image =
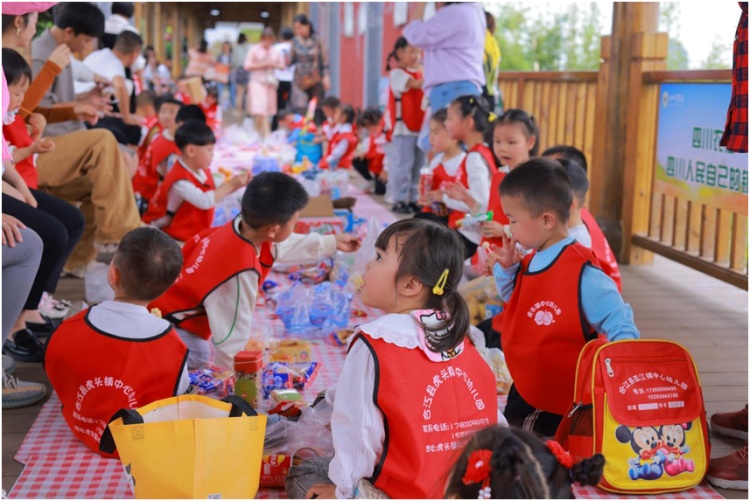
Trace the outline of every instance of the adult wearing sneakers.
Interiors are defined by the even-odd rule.
[[[719,413],[715,414],[710,419],[711,428],[717,433],[745,441],[745,445],[731,454],[711,459],[706,476],[707,481],[717,487],[727,489],[748,490],[748,405],[738,412]]]

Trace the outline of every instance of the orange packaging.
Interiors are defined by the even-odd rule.
[[[292,465],[297,465],[302,461],[290,455],[279,454],[263,455],[261,466],[260,481],[260,487],[284,487],[286,478]]]

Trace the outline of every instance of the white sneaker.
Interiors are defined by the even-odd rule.
[[[11,375],[7,374],[3,374],[2,401],[2,408],[7,409],[23,407],[34,404],[44,398],[46,394],[46,387],[40,383],[22,381]]]
[[[11,374],[15,371],[16,365],[15,361],[11,356],[6,354],[2,354],[2,367],[3,373],[7,374]]]
[[[58,299],[44,292],[38,308],[41,314],[50,319],[55,320],[65,318],[72,304],[70,301]]]

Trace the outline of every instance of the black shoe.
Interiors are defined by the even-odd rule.
[[[26,328],[34,333],[38,337],[49,337],[55,330],[60,323],[60,321],[54,321],[51,319],[42,315],[44,322],[40,323],[30,322],[26,322]]]
[[[422,211],[422,206],[419,205],[414,202],[410,202],[408,206],[412,213],[418,213]]]
[[[24,362],[39,362],[43,361],[44,351],[44,346],[29,329],[22,329],[15,332],[13,336],[13,340],[7,339],[3,345],[3,353],[11,356],[14,360]]]
[[[413,212],[412,211],[408,204],[407,204],[403,202],[399,202],[394,205],[392,209],[393,212],[401,214],[410,214]]]

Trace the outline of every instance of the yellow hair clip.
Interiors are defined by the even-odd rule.
[[[497,117],[495,113],[490,112],[488,116],[488,122],[491,123],[495,121]]]
[[[469,102],[471,104],[475,104],[475,100],[474,97],[470,97]]]
[[[440,296],[444,295],[444,288],[447,282],[448,276],[450,271],[446,268],[442,273],[439,278],[432,290],[433,294]]]

